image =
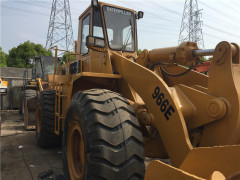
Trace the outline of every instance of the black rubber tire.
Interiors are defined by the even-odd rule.
[[[72,99],[66,115],[65,128],[63,135],[63,168],[66,179],[70,179],[70,175],[68,167],[67,152],[67,143],[69,124],[74,121],[77,121],[81,129],[83,136],[85,151],[85,164],[84,179],[89,180],[101,180],[105,179],[114,180],[139,179],[144,179],[145,169],[144,159],[145,157],[142,135],[138,121],[132,108],[126,99],[118,93],[103,89],[94,89],[76,93]]]
[[[26,90],[25,91],[25,99],[29,99],[36,96],[37,94],[36,95],[36,90],[28,89]]]
[[[40,130],[39,134],[37,130],[38,126],[36,122],[36,126],[35,130],[37,143],[39,146],[44,148],[49,147],[57,147],[61,146],[62,136],[63,135],[57,135],[54,133],[55,113],[55,94],[56,94],[55,90],[46,90],[41,92],[39,97],[38,100],[38,106],[40,106],[41,122],[40,121]]]

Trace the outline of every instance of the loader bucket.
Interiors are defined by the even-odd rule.
[[[179,169],[164,163],[158,160],[154,160],[156,161],[152,161],[148,166],[145,175],[145,180],[157,180],[161,179],[166,180],[203,180],[203,178],[198,177],[194,175]]]
[[[37,98],[35,97],[28,99],[25,101],[24,107],[25,105],[24,112],[24,125],[26,130],[34,130],[35,128],[35,118],[36,106]]]
[[[192,149],[184,160],[179,169],[163,163],[159,161],[155,161],[151,162],[147,169],[145,177],[146,180],[163,179],[174,179],[178,180],[183,179],[204,179],[213,180],[230,179],[234,180],[236,179],[240,179],[240,145],[232,145],[230,146],[204,147]]]

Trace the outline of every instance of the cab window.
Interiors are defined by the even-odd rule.
[[[103,9],[106,27],[109,47],[114,50],[121,51],[119,50],[123,51],[134,52],[135,48],[135,31],[134,16],[133,12],[123,9],[113,7],[109,6],[103,6]]]
[[[86,38],[90,33],[90,13],[88,16],[83,19],[82,24],[82,29],[81,44],[81,53],[82,55],[88,53],[88,49],[86,45]]]
[[[93,7],[93,36],[97,37],[104,38],[103,29],[101,16],[100,9],[96,7]]]

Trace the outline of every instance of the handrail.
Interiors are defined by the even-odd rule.
[[[55,80],[56,71],[57,59],[57,51],[71,52],[67,50],[64,50],[58,49],[58,46],[54,46],[49,49],[54,50],[55,50],[55,59],[54,66],[54,70],[53,83]]]
[[[54,70],[53,83],[55,80],[56,70],[57,66],[56,68],[57,64],[57,52],[60,51],[68,52],[69,54],[67,56],[67,80],[69,77],[69,57],[73,55],[75,56],[75,61],[76,59],[76,55],[80,55],[80,63],[81,61],[80,69],[82,73],[82,57],[80,53],[70,53],[70,51],[66,50],[58,49],[58,46],[54,46],[49,49],[54,50],[55,50],[55,59],[54,66]]]

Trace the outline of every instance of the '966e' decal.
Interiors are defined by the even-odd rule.
[[[153,99],[156,99],[156,104],[160,107],[160,111],[165,114],[164,115],[164,116],[166,120],[169,120],[170,116],[175,112],[175,109],[173,107],[165,97],[164,93],[160,92],[160,87],[157,86],[155,89],[153,94],[152,95]]]

